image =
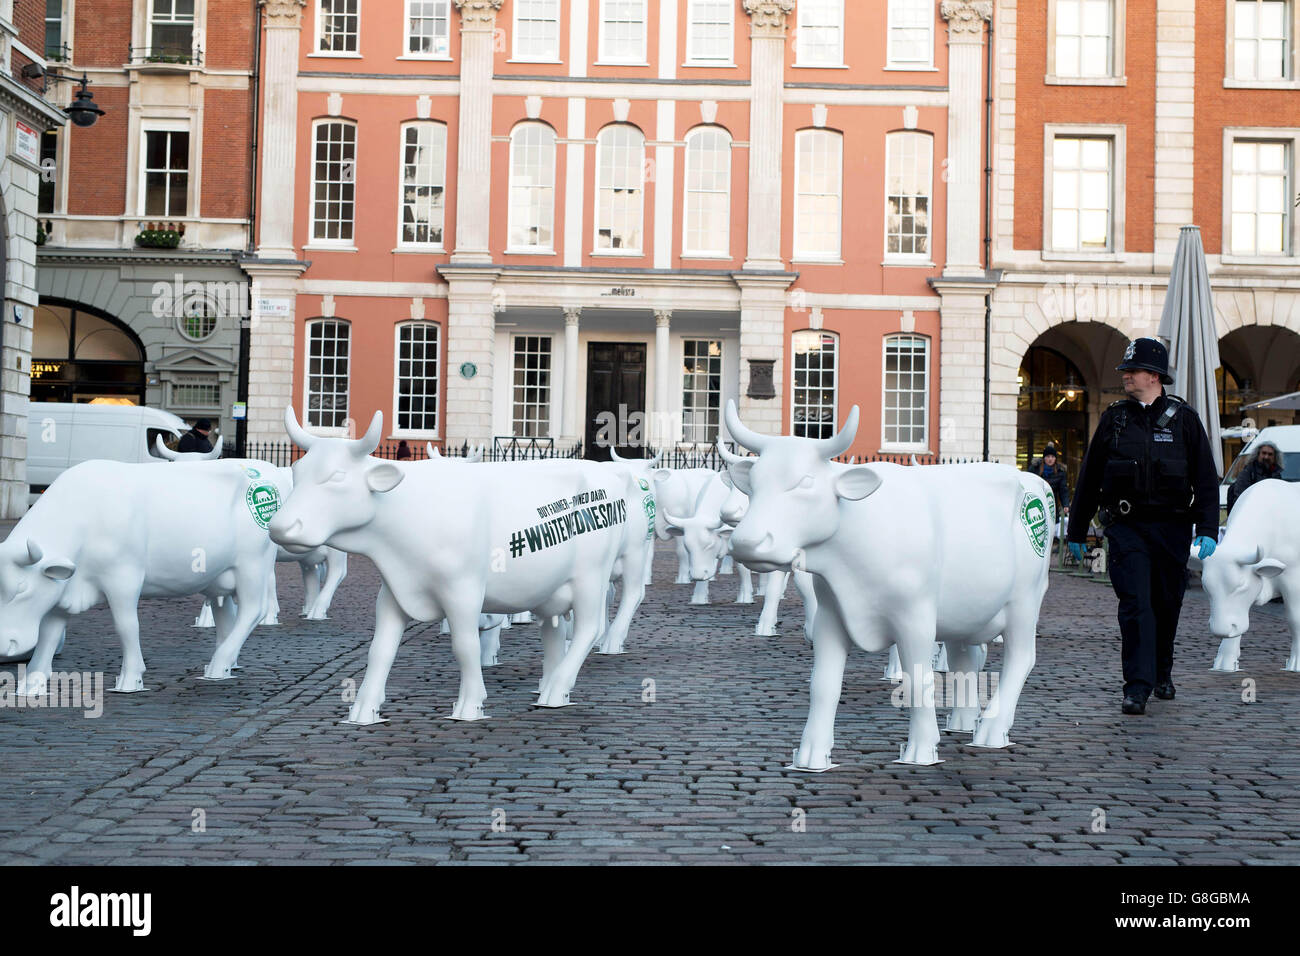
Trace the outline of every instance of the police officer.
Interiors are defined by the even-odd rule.
[[[1090,521],[1099,508],[1109,547],[1109,573],[1119,604],[1124,682],[1123,714],[1144,714],[1149,694],[1168,700],[1175,697],[1172,673],[1174,639],[1186,585],[1186,568],[1195,529],[1199,557],[1204,561],[1215,549],[1218,526],[1218,480],[1207,435],[1198,415],[1179,398],[1166,394],[1162,386],[1170,384],[1167,348],[1154,338],[1139,338],[1130,343],[1119,366],[1127,398],[1111,405],[1103,414],[1083,460],[1066,535],[1071,552],[1080,559]]]

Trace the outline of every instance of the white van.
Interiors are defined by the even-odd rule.
[[[1284,426],[1271,426],[1263,429],[1250,441],[1227,469],[1220,487],[1220,503],[1222,508],[1226,509],[1228,490],[1239,475],[1260,444],[1264,442],[1272,442],[1282,454],[1284,467],[1282,479],[1290,481],[1300,481],[1300,425],[1288,425]]]
[[[181,418],[164,410],[139,406],[31,402],[28,414],[27,472],[30,489],[29,505],[65,470],[83,461],[101,459],[129,462],[164,462],[153,451],[155,437],[161,435],[165,443],[174,443],[190,428]]]

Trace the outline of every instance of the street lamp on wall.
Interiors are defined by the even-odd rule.
[[[22,66],[21,74],[24,79],[43,79],[43,93],[50,81],[66,81],[79,83],[80,87],[74,95],[73,101],[64,111],[74,125],[85,128],[93,125],[104,112],[94,101],[89,86],[88,79],[85,73],[79,78],[58,73],[51,73],[38,63],[29,63]]]

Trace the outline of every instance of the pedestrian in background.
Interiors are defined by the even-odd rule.
[[[396,452],[395,456],[397,460],[409,460],[413,458],[412,453],[408,443],[404,440],[400,440]]]
[[[1042,457],[1031,462],[1027,470],[1040,477],[1051,487],[1056,503],[1056,514],[1061,515],[1068,515],[1070,501],[1065,467],[1059,463],[1056,449],[1053,443],[1047,443],[1042,452]]]
[[[1151,337],[1131,341],[1117,370],[1122,372],[1126,399],[1113,403],[1104,413],[1085,453],[1066,536],[1072,554],[1081,560],[1088,526],[1098,507],[1109,546],[1109,575],[1119,602],[1118,620],[1121,633],[1124,685],[1123,714],[1143,715],[1151,692],[1164,701],[1175,697],[1172,673],[1174,640],[1187,581],[1187,563],[1193,542],[1202,561],[1215,551],[1218,528],[1218,480],[1207,435],[1197,414],[1182,399],[1166,394],[1163,385],[1171,384],[1166,346]]]
[[[211,421],[205,418],[200,418],[195,423],[191,430],[181,437],[177,450],[182,453],[193,452],[207,453],[212,451],[212,446],[208,437],[211,430]]]
[[[1227,494],[1227,512],[1230,513],[1236,501],[1247,488],[1261,480],[1270,479],[1280,479],[1284,471],[1284,461],[1282,451],[1271,441],[1266,440],[1259,444],[1252,456],[1230,488]]]

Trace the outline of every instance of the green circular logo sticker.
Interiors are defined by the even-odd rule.
[[[1030,493],[1025,493],[1020,510],[1020,520],[1025,529],[1027,536],[1037,555],[1041,557],[1045,555],[1048,525],[1047,509],[1042,500],[1038,497]]]
[[[642,491],[649,491],[649,485],[644,479],[638,478],[638,483]]]
[[[643,506],[648,522],[647,539],[653,538],[654,533],[654,529],[656,513],[655,502],[653,495],[647,495],[643,500]]]
[[[254,484],[249,487],[246,494],[246,503],[251,515],[258,525],[264,529],[268,528],[270,521],[279,509],[281,502],[279,491],[273,484]]]
[[[466,379],[471,379],[475,377],[477,373],[477,368],[475,364],[471,362],[466,362],[461,364],[459,371],[462,377]]]

